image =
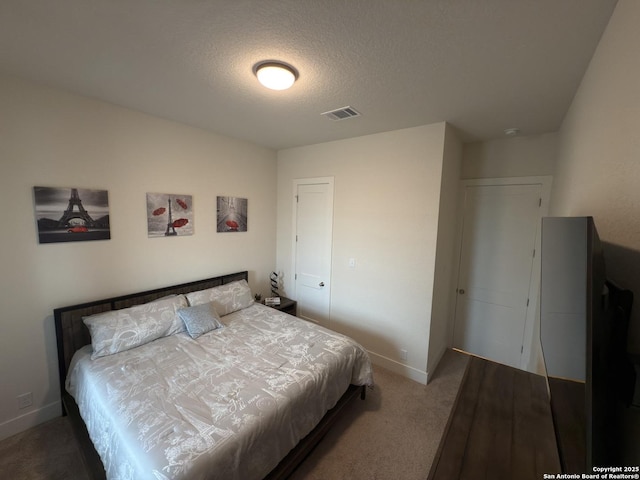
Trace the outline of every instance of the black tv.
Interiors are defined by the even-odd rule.
[[[593,466],[607,466],[616,465],[617,440],[615,416],[615,400],[610,382],[612,342],[610,301],[607,294],[605,265],[602,246],[592,217],[547,217],[542,219],[540,310],[540,336],[549,389],[559,454],[564,473],[593,473]]]

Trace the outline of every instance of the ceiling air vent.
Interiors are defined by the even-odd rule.
[[[335,121],[342,120],[355,117],[360,116],[360,113],[350,106],[346,106],[341,108],[326,112],[322,113],[321,115],[325,116],[330,119]]]

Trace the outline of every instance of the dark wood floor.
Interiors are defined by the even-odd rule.
[[[586,473],[586,447],[585,442],[586,436],[585,413],[585,384],[577,382],[548,377],[552,400],[551,406],[554,417],[559,454],[561,459],[563,473],[571,473],[575,474]]]
[[[544,377],[476,357],[471,358],[443,438],[429,476],[430,480],[478,479],[509,480],[517,478],[523,480],[540,480],[544,473],[560,473],[560,464],[546,384]]]

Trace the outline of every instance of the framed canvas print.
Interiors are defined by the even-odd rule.
[[[147,193],[147,214],[148,236],[153,237],[188,236],[194,234],[194,217],[192,195],[167,194],[163,193]]]
[[[217,196],[217,232],[247,232],[247,208],[248,202],[246,198]]]
[[[51,243],[110,239],[110,227],[108,194],[107,190],[101,190],[78,188],[66,188],[34,186],[34,201],[39,243]]]

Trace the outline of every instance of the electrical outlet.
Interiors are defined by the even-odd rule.
[[[356,259],[354,258],[350,258],[348,264],[349,268],[353,268],[352,269],[356,267]]]
[[[21,409],[27,408],[33,404],[33,397],[31,392],[27,392],[27,393],[22,394],[17,397],[18,403],[18,408]]]
[[[408,358],[408,351],[404,349],[401,349],[400,352],[400,356],[401,360],[407,360]]]

